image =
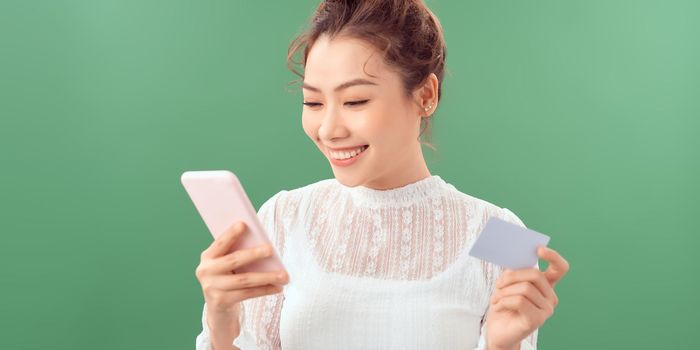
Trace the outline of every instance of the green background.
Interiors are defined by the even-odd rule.
[[[0,1],[0,9],[0,301],[0,338],[5,349],[189,349],[199,331],[203,298],[193,270],[212,239],[178,181],[183,170],[229,168],[238,174],[256,208],[280,189],[292,189],[333,176],[329,165],[301,129],[301,93],[288,91],[287,83],[296,78],[284,65],[288,42],[304,27],[317,1]],[[700,148],[700,3],[696,1],[435,1],[427,2],[443,23],[448,49],[445,94],[434,119],[433,140],[439,152],[425,149],[431,171],[467,193],[512,210],[531,228],[552,235],[550,245],[570,261],[571,271],[556,288],[561,304],[540,331],[539,349],[627,349],[696,348],[699,306],[697,270]]]

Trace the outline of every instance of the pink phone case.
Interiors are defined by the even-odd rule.
[[[271,244],[263,226],[259,220],[257,214],[237,177],[231,172],[227,170],[214,170],[210,171],[189,171],[182,173],[181,182],[213,237],[217,238],[234,223],[240,220],[244,221],[247,226],[247,232],[235,242],[231,252],[241,249],[251,248],[264,244]],[[254,261],[235,270],[234,273],[255,272],[266,272],[277,271],[284,268],[278,253],[273,244],[273,252],[271,256]]]

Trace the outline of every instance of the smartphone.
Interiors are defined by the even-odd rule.
[[[235,270],[234,273],[255,272],[274,272],[284,268],[276,248],[270,241],[267,234],[238,178],[233,172],[226,170],[210,170],[206,171],[186,171],[181,176],[181,182],[212,236],[216,239],[227,229],[236,222],[243,221],[247,227],[246,231],[233,245],[231,252],[241,249],[250,248],[269,243],[273,248],[273,252],[270,256],[256,260]]]

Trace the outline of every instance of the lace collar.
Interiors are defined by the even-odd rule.
[[[400,187],[384,190],[379,190],[360,185],[353,187],[346,186],[334,178],[330,180],[344,193],[349,194],[352,198],[354,203],[364,206],[373,207],[385,207],[408,206],[436,195],[442,194],[448,184],[438,175],[433,175]]]

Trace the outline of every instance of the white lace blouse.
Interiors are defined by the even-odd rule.
[[[294,190],[282,190],[263,203],[258,214],[289,273],[289,282],[281,293],[246,300],[241,303],[241,332],[232,344],[243,350],[268,349],[308,350],[321,349],[485,349],[485,317],[496,280],[502,271],[500,267],[469,256],[468,250],[488,218],[494,216],[525,227],[521,220],[511,211],[463,193],[436,174],[402,187],[386,190],[377,190],[362,186],[348,188],[332,177]],[[205,303],[202,315],[202,331],[196,338],[196,350],[211,350]],[[521,350],[536,350],[537,329],[521,343]]]

